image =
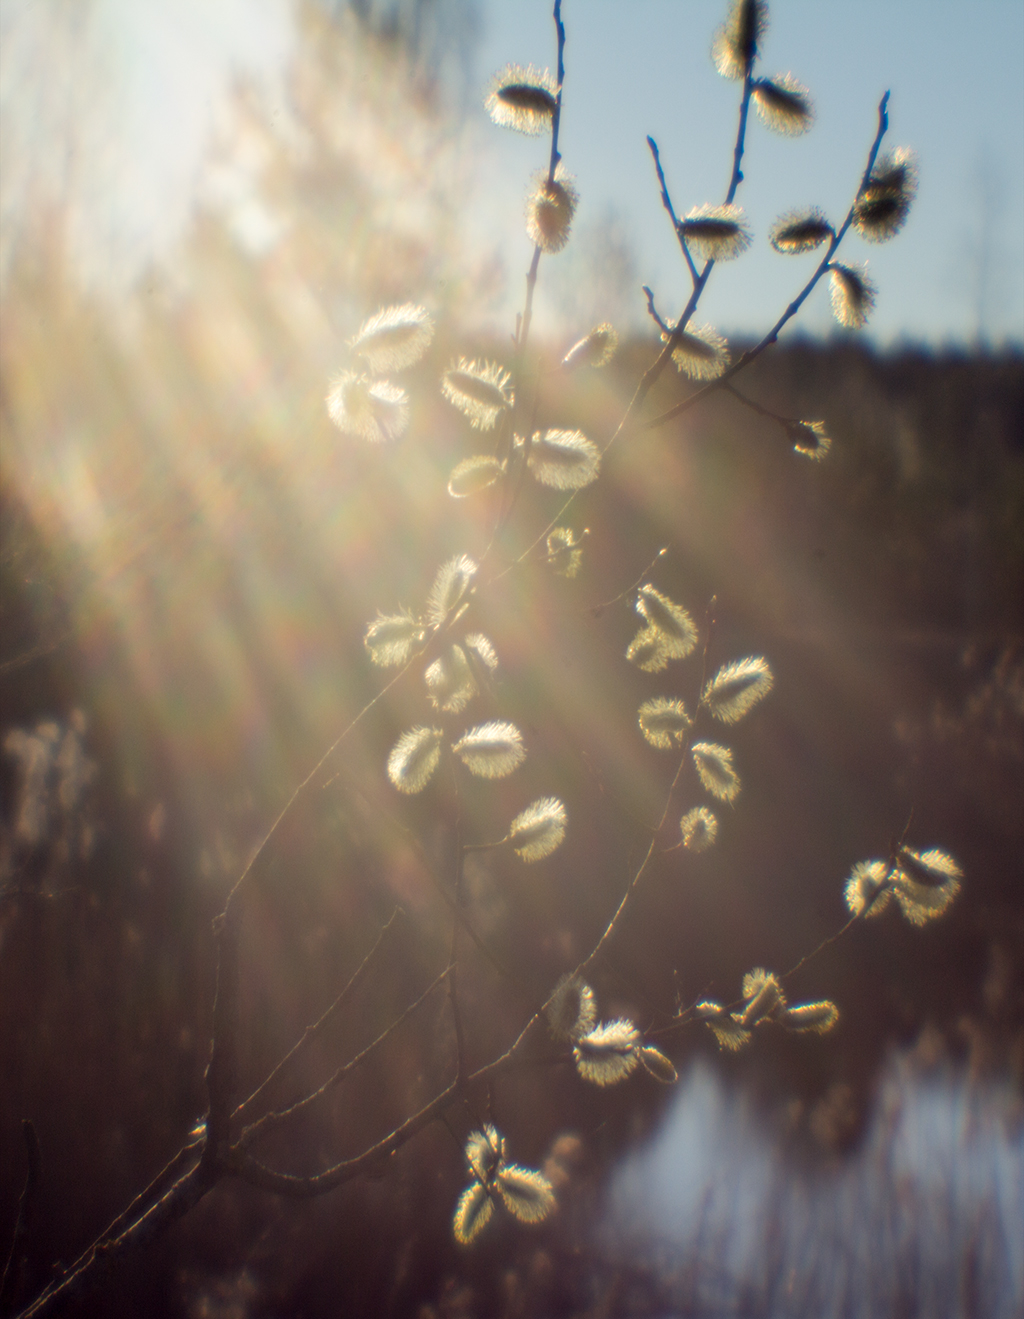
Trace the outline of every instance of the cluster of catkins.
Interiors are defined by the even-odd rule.
[[[441,392],[475,432],[494,436],[494,451],[465,457],[450,474],[448,493],[461,500],[508,479],[514,461],[543,486],[574,493],[598,479],[601,449],[578,430],[549,429],[518,436],[513,378],[499,363],[459,358],[442,374]],[[441,565],[423,608],[380,615],[367,629],[364,642],[374,664],[397,667],[421,660],[427,695],[437,715],[457,716],[491,682],[499,661],[490,640],[466,621],[479,564],[464,554]],[[818,207],[789,212],[776,220],[767,235],[774,250],[787,256],[827,249],[812,283],[828,273],[834,316],[845,327],[863,327],[876,299],[864,269],[833,259],[849,227],[871,243],[892,239],[906,221],[918,185],[915,159],[903,147],[871,160],[846,221],[836,226]],[[330,417],[343,432],[374,442],[397,439],[409,425],[409,402],[404,390],[385,377],[416,364],[432,341],[433,324],[426,308],[411,303],[381,309],[349,342],[356,367],[334,378],[327,401]],[[753,656],[727,663],[705,684],[692,715],[678,695],[657,695],[641,703],[639,729],[651,747],[688,756],[702,789],[718,803],[734,803],[741,789],[731,748],[711,740],[693,741],[692,729],[704,717],[732,726],[770,692],[774,677],[764,657]],[[495,124],[528,134],[552,133],[551,164],[532,180],[526,206],[526,229],[539,255],[561,252],[568,240],[579,197],[556,149],[562,87],[548,71],[510,64],[491,84],[485,105]],[[626,1017],[600,1022],[594,990],[576,974],[562,977],[545,1008],[553,1036],[567,1047],[580,1079],[603,1087],[643,1069],[664,1084],[677,1080],[674,1064]],[[488,1123],[467,1137],[465,1155],[471,1177],[454,1210],[454,1235],[464,1245],[477,1238],[499,1207],[524,1223],[540,1223],[556,1208],[554,1187],[544,1173],[507,1162],[505,1137]],[[809,92],[788,73],[769,78],[754,75],[769,14],[765,0],[732,0],[726,20],[713,39],[712,58],[722,76],[744,82],[744,98],[774,132],[795,135],[809,130],[815,115]],[[917,852],[900,843],[889,860],[860,862],[845,883],[845,900],[853,918],[877,916],[894,900],[915,926],[941,915],[956,896],[962,875],[956,861],[939,849]],[[396,790],[412,795],[425,789],[446,754],[477,776],[496,779],[512,773],[526,757],[521,732],[511,722],[493,720],[467,729],[453,740],[436,724],[417,725],[403,732],[387,757],[387,773]],[[727,1050],[741,1049],[764,1025],[824,1034],[840,1019],[837,1006],[828,1000],[789,1004],[778,975],[759,967],[745,975],[737,1005],[703,999],[692,1009]],[[647,583],[634,597],[642,623],[625,656],[644,673],[659,673],[696,650],[699,632],[686,609]],[[741,206],[698,205],[676,222],[682,252],[697,280],[697,265],[736,259],[751,246],[752,234]],[[557,797],[544,797],[527,806],[492,847],[508,846],[526,863],[551,855],[566,835],[566,811]],[[728,346],[711,326],[690,324],[665,331],[677,369],[696,381],[716,381],[729,367]],[[603,323],[574,345],[563,359],[562,370],[604,366],[618,347],[615,330]],[[681,816],[679,846],[695,854],[714,844],[720,823],[710,807],[698,803]],[[557,526],[546,538],[550,568],[570,578],[580,566],[581,540],[571,529]],[[820,460],[831,446],[823,422],[781,420],[797,452]]]

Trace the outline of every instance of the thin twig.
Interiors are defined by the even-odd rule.
[[[376,940],[344,988],[317,1021],[307,1027],[301,1037],[252,1093],[236,1107],[232,1114],[232,1119],[237,1120],[254,1105],[259,1096],[266,1090],[301,1050],[324,1031],[329,1023],[354,992],[368,972],[373,959],[377,953],[390,929],[401,912],[401,908],[396,907],[380,931]]]
[[[597,604],[584,607],[581,612],[593,617],[598,617],[603,611],[633,594],[650,574],[657,562],[669,553],[669,546],[661,548],[632,584],[610,599]]]
[[[654,302],[654,296],[652,291],[649,286],[645,285],[641,287],[646,297],[649,314],[659,328],[662,334],[667,335],[670,333],[670,328],[657,311]]]
[[[26,1178],[20,1198],[11,1246],[0,1285],[0,1313],[7,1313],[9,1308],[13,1306],[20,1284],[26,1257],[36,1195],[41,1177],[41,1157],[38,1139],[33,1123],[25,1118],[22,1122],[22,1130],[26,1148],[27,1160]]]
[[[50,1283],[31,1305],[22,1311],[18,1319],[45,1319],[65,1309],[69,1302],[82,1298],[105,1278],[124,1257],[149,1244],[192,1209],[223,1176],[223,1169],[210,1166],[200,1160],[166,1191],[164,1195],[137,1218],[114,1240],[97,1240],[72,1270]]]
[[[643,423],[643,429],[655,429],[683,414],[708,395],[723,387],[775,342],[784,326],[795,316],[820,280],[830,268],[835,253],[853,221],[855,208],[854,201],[841,227],[834,233],[824,257],[797,297],[791,301],[773,326],[757,345],[746,352],[720,376],[665,412]],[[885,133],[888,127],[887,105],[890,93],[886,91],[878,107],[879,125],[858,192],[859,196],[871,174]]]
[[[734,202],[736,193],[740,184],[743,180],[742,163],[745,147],[745,138],[753,81],[753,54],[748,61],[744,81],[744,86],[740,107],[738,131],[734,148],[733,169],[727,194],[725,204],[730,205]]]
[[[452,773],[456,814],[454,832],[455,871],[453,889],[455,911],[452,926],[448,972],[448,991],[456,1042],[457,1071],[456,1076],[459,1089],[464,1091],[466,1080],[466,1051],[465,1036],[458,995],[459,932],[462,927],[460,918],[464,905],[464,873],[465,851],[463,844],[461,806],[457,773],[453,764]]]
[[[513,376],[515,393],[511,422],[507,464],[502,503],[491,542],[492,546],[510,518],[523,489],[532,445],[533,424],[524,428],[522,450],[515,486],[506,504],[504,500],[504,490],[508,489],[512,474],[516,420],[521,412],[524,381],[525,355],[532,322],[534,296],[542,250],[538,243],[534,249],[526,280],[525,304],[521,316],[517,315]],[[557,88],[552,120],[548,175],[548,183],[553,184],[561,157],[558,148],[564,74],[565,27],[561,17],[561,0],[554,0],[553,17],[556,29],[557,49]],[[532,419],[535,423],[538,401],[535,396]]]
[[[434,979],[419,996],[402,1011],[373,1041],[346,1063],[339,1067],[321,1086],[298,1099],[284,1109],[271,1111],[243,1129],[232,1150],[245,1149],[262,1134],[277,1127],[336,1087],[356,1068],[367,1060],[426,1000],[440,984],[448,978],[452,969],[448,965]]]
[[[653,137],[648,134],[647,141],[653,157],[661,192],[662,203],[672,222],[676,236],[690,272],[692,281],[695,287],[700,277],[691,254],[669,193],[657,143]],[[654,311],[651,292],[645,286],[644,290],[647,295],[649,309],[665,330],[668,330]]]

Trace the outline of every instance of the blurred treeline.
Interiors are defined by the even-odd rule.
[[[296,784],[382,684],[361,643],[374,612],[420,603],[442,559],[484,546],[494,509],[449,500],[447,473],[478,445],[439,394],[438,378],[455,354],[509,360],[511,341],[478,331],[500,264],[465,238],[461,147],[444,112],[412,77],[395,79],[393,43],[366,40],[310,11],[294,74],[294,121],[270,123],[252,89],[240,90],[204,205],[177,259],[116,303],[81,291],[63,249],[59,214],[42,215],[11,261],[2,295],[0,524],[0,884],[0,1164],[0,1240],[13,1222],[21,1166],[20,1119],[35,1121],[45,1169],[30,1262],[36,1276],[78,1252],[170,1155],[202,1111],[213,975],[211,922],[249,853]],[[553,579],[536,558],[485,596],[482,621],[502,660],[500,685],[472,714],[519,722],[531,756],[513,780],[470,790],[462,807],[481,838],[499,837],[512,813],[543,793],[562,796],[571,822],[565,849],[529,870],[489,853],[470,874],[476,923],[518,979],[513,989],[468,953],[463,986],[474,1063],[493,1057],[606,924],[664,797],[667,767],[635,731],[638,701],[663,692],[694,698],[698,673],[639,676],[622,658],[637,622],[623,593],[665,545],[654,583],[713,625],[710,664],[763,652],[777,675],[772,698],[733,740],[745,791],[700,865],[667,854],[598,974],[602,1009],[657,1018],[707,992],[730,997],[753,964],[787,968],[843,922],[842,883],[853,862],[884,853],[912,815],[911,840],[954,852],[968,877],[951,915],[924,932],[887,919],[852,932],[802,972],[798,995],[836,998],[845,1016],[834,1037],[767,1041],[723,1067],[789,1116],[796,1140],[836,1152],[856,1140],[885,1048],[928,1034],[982,1075],[1024,1069],[1021,872],[1024,766],[1024,373],[1020,356],[905,350],[880,356],[849,338],[773,348],[737,384],[765,408],[827,422],[834,449],[819,467],[792,454],[780,429],[725,395],[615,448],[573,521],[590,532],[580,579]],[[428,716],[415,674],[357,726],[269,851],[246,903],[243,1068],[254,1083],[336,994],[397,904],[404,913],[351,1011],[276,1097],[288,1099],[371,1039],[444,967],[451,927],[443,900],[445,794],[397,802],[382,767],[399,730]],[[380,1176],[303,1207],[223,1186],[121,1283],[118,1313],[411,1313],[454,1268],[503,1274],[526,1248],[509,1233],[457,1264],[448,1219],[463,1178],[458,1145],[436,1126],[392,1159]],[[443,992],[267,1161],[308,1171],[371,1143],[448,1080],[453,1045]],[[523,1162],[539,1166],[559,1133],[581,1133],[576,1196],[653,1122],[667,1095],[637,1083],[598,1095],[550,1067],[507,1079],[488,1099]],[[322,400],[347,338],[381,304],[424,301],[440,322],[429,357],[403,379],[414,409],[409,434],[392,449],[364,447],[332,430]],[[605,374],[566,382],[552,370],[566,344],[547,345],[539,379],[543,420],[607,439],[656,344],[629,341]],[[524,549],[559,505],[529,488],[502,554]],[[664,1043],[678,1060],[714,1045],[697,1030]],[[552,1230],[585,1245],[584,1198]],[[252,1281],[222,1306],[213,1280],[249,1269]],[[820,1116],[838,1082],[851,1097],[835,1122]],[[676,377],[660,384],[654,411],[682,397]]]

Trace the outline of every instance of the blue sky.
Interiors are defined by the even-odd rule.
[[[753,122],[741,197],[758,240],[745,258],[717,271],[701,310],[724,332],[756,332],[773,321],[812,267],[813,257],[782,258],[768,248],[765,235],[772,218],[796,205],[819,204],[836,219],[845,215],[876,127],[878,100],[891,89],[889,145],[911,145],[919,154],[921,181],[916,205],[904,232],[882,247],[849,239],[849,258],[864,261],[880,292],[870,331],[881,341],[972,341],[980,328],[993,342],[1024,339],[1024,6],[1017,0],[930,0],[774,0],[763,52],[764,73],[790,72],[812,91],[818,113],[814,129],[803,138],[780,138]],[[667,314],[680,305],[689,289],[673,234],[660,202],[645,138],[649,132],[659,143],[677,212],[724,196],[736,123],[737,87],[718,76],[707,53],[725,7],[720,0],[563,0],[567,37],[562,147],[566,165],[578,178],[581,224],[613,207],[635,253],[639,282],[652,285]],[[554,30],[548,0],[486,0],[476,77],[481,84],[507,61],[554,67]],[[543,161],[542,146],[493,130],[496,176],[524,178]],[[832,326],[826,290],[819,288],[801,318],[808,329],[825,332]]]
[[[744,259],[716,271],[699,316],[727,333],[757,333],[771,323],[805,279],[814,257],[779,258],[764,238],[773,217],[795,206],[818,204],[837,219],[845,213],[873,135],[879,97],[892,89],[890,145],[910,145],[920,154],[921,188],[906,230],[884,247],[849,241],[848,260],[867,261],[880,296],[869,332],[880,341],[974,342],[980,329],[990,342],[1024,341],[1024,6],[1017,0],[856,0],[774,0],[762,64],[767,74],[790,71],[812,91],[819,115],[812,133],[797,139],[776,138],[758,122],[751,124],[742,201],[758,240]],[[25,191],[67,189],[74,198],[71,232],[83,251],[105,248],[121,275],[170,252],[188,223],[191,198],[222,107],[237,74],[275,86],[295,46],[291,0],[93,0],[77,10],[0,0],[1,142],[4,173],[0,218],[11,233]],[[635,260],[635,290],[623,316],[645,321],[640,283],[650,284],[666,317],[679,309],[689,288],[673,233],[661,208],[645,137],[657,138],[678,211],[722,197],[729,174],[738,87],[718,77],[707,55],[725,0],[563,0],[568,36],[562,149],[582,196],[574,244],[559,258],[563,279],[586,280],[582,258],[586,229],[612,215]],[[481,38],[468,86],[457,98],[467,107],[480,235],[501,251],[509,278],[506,305],[493,309],[496,330],[512,322],[530,252],[521,221],[530,175],[546,161],[545,144],[493,128],[481,108],[489,76],[507,62],[554,64],[554,36],[550,0],[481,0]],[[800,314],[805,329],[825,333],[833,327],[823,288]],[[541,289],[557,288],[557,273],[547,266]]]

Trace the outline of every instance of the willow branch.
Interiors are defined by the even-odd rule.
[[[757,345],[746,352],[721,375],[669,410],[644,423],[643,429],[656,429],[687,411],[708,395],[723,387],[775,342],[785,325],[795,316],[818,283],[830,268],[833,257],[854,218],[855,202],[851,206],[843,223],[833,236],[822,260],[799,294],[791,301],[773,326]],[[872,171],[888,124],[887,107],[889,96],[888,90],[881,100],[878,111],[879,122],[877,131],[858,192],[862,191]]]
[[[672,222],[681,250],[691,274],[692,281],[695,286],[699,276],[670,196],[656,140],[648,134],[647,141],[653,157],[660,188],[662,203]],[[648,306],[654,316],[652,296],[649,289],[645,288],[648,298]]]

